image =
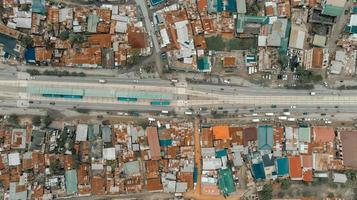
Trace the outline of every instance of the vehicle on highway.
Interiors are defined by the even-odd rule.
[[[252,119],[252,122],[259,122],[261,120],[259,119]]]
[[[312,96],[315,96],[316,94],[316,92],[310,92],[311,97]]]
[[[29,101],[30,105],[31,104],[35,103],[33,101]]]
[[[104,84],[107,82],[105,79],[99,79],[99,83]]]
[[[164,114],[168,114],[170,112],[166,110],[162,110],[161,113]]]
[[[295,110],[296,106],[297,105],[293,105],[289,108],[294,108]]]
[[[278,119],[281,120],[287,120],[287,117],[285,116],[279,116]]]
[[[187,111],[183,113],[186,115],[190,115],[194,114],[190,111]]]
[[[252,113],[252,116],[257,116],[257,113]]]
[[[35,77],[31,76],[30,75],[30,80],[35,80]]]
[[[50,102],[50,105],[55,105],[55,102]]]
[[[225,79],[223,82],[227,84],[230,84],[230,80],[229,79]]]
[[[265,113],[266,116],[274,116],[274,113]]]
[[[178,83],[179,82],[178,79],[171,79],[171,82],[174,83]]]
[[[296,119],[294,118],[289,118],[286,120],[291,121],[296,121]]]
[[[290,116],[291,113],[289,112],[283,112],[283,115],[288,116]]]

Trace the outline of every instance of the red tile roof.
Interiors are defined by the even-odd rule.
[[[302,171],[301,164],[301,160],[300,156],[292,156],[294,157],[289,157],[289,171],[291,179],[298,179],[302,178]]]
[[[312,170],[307,170],[309,171],[305,171],[303,175],[303,181],[308,182],[312,182],[313,180],[313,174]]]

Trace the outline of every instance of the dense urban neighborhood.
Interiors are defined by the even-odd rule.
[[[357,0],[89,0],[0,0],[0,199],[9,200],[90,199],[121,199],[272,200],[357,200]]]

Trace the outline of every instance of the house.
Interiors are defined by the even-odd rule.
[[[76,141],[80,142],[83,141],[87,141],[88,125],[86,124],[79,124],[77,125],[76,134]]]
[[[333,142],[335,138],[335,135],[333,127],[321,126],[316,126],[312,128],[313,135],[314,141],[314,142],[323,143]]]
[[[257,180],[264,180],[266,177],[265,173],[264,166],[263,162],[258,163],[252,164],[252,167],[251,168],[253,177]]]
[[[333,180],[333,182],[338,183],[346,183],[347,181],[348,180],[346,175],[341,173],[334,173],[332,174]]]
[[[11,147],[14,149],[25,149],[26,147],[26,136],[27,134],[26,129],[13,129],[12,132],[11,143]]]
[[[75,170],[69,170],[65,172],[65,176],[66,192],[68,194],[74,194],[78,193],[78,191],[77,184],[78,186],[77,177],[77,171]]]
[[[244,128],[243,131],[243,144],[244,146],[248,146],[250,142],[254,142],[257,141],[257,128],[255,127],[247,127],[249,128]]]
[[[303,178],[302,169],[301,160],[300,156],[292,156],[290,157],[289,158],[289,173],[291,180],[302,180]]]
[[[344,166],[353,168],[357,168],[357,158],[356,154],[357,150],[357,131],[346,131],[340,133],[340,136],[342,144],[343,162]]]
[[[216,140],[226,140],[230,139],[229,130],[229,126],[227,125],[217,125],[212,128],[215,141]]]
[[[273,175],[273,174],[276,170],[275,169],[275,159],[272,154],[264,154],[262,157],[262,159],[263,161],[265,174],[267,179],[271,179]]]
[[[310,127],[299,127],[298,132],[298,140],[299,142],[303,142],[310,143],[311,141],[311,132]]]
[[[261,150],[272,150],[273,144],[273,129],[271,125],[262,125],[258,126],[258,149]]]
[[[345,7],[346,0],[324,0],[322,4],[323,10],[322,9],[322,14],[330,16],[336,17],[342,14],[344,10],[344,5]]]
[[[156,127],[148,127],[146,130],[147,138],[150,149],[150,153],[152,161],[153,160],[159,160],[161,159],[161,155],[159,141],[157,129]]]
[[[289,175],[289,159],[286,157],[279,157],[281,158],[277,158],[275,162],[276,171],[278,176],[284,176],[282,177]]]

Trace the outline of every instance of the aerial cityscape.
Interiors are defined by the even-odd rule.
[[[11,200],[89,199],[148,200],[238,200],[357,200],[357,0],[0,0],[0,199]]]

